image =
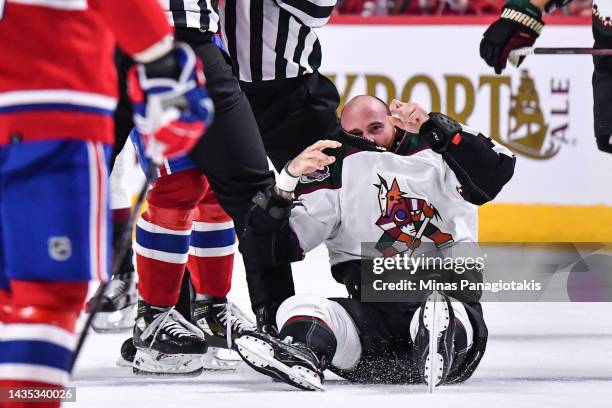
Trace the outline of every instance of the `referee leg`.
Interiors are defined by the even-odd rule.
[[[253,205],[252,199],[256,194],[274,183],[274,176],[270,170],[259,130],[249,103],[232,71],[229,59],[214,43],[206,43],[195,47],[196,54],[205,62],[204,66],[208,91],[215,105],[215,120],[205,135],[191,152],[190,157],[206,174],[219,203],[233,220],[239,237],[244,229],[247,215]],[[267,270],[244,255],[244,261],[252,306],[255,310],[260,306],[281,302],[294,294],[294,286],[290,265],[274,270]]]

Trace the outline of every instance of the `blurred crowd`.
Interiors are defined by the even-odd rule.
[[[505,0],[339,0],[337,10],[338,14],[349,14],[365,16],[397,15],[478,15],[499,14]],[[591,14],[591,6],[592,0],[576,0],[555,13],[569,15],[583,15],[587,16]]]

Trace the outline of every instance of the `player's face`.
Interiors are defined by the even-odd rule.
[[[341,127],[349,134],[369,140],[382,147],[388,148],[392,145],[395,135],[395,130],[392,124],[389,122],[386,107],[376,100],[375,103],[362,104],[344,110],[341,119]]]

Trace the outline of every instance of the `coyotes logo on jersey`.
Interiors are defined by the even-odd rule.
[[[441,217],[437,209],[423,198],[407,197],[405,192],[401,190],[395,177],[390,186],[384,178],[379,175],[380,184],[373,185],[378,188],[378,198],[381,214],[376,223],[384,232],[377,242],[376,247],[384,256],[391,256],[407,250],[413,251],[421,245],[423,237],[433,241],[438,248],[453,243],[453,236],[442,231],[435,225],[435,221],[440,221]]]

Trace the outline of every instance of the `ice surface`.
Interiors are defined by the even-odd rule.
[[[201,407],[228,408],[251,407],[289,408],[366,407],[370,408],[399,407],[407,408],[480,407],[511,408],[530,407],[612,407],[612,303],[486,303],[484,308],[490,334],[487,351],[478,370],[468,382],[460,385],[439,387],[433,395],[428,394],[426,386],[409,386],[353,385],[328,372],[327,392],[302,392],[282,383],[275,383],[244,366],[234,373],[205,372],[199,377],[187,379],[144,378],[133,376],[130,369],[116,366],[120,345],[129,334],[102,335],[91,333],[77,367],[73,383],[77,388],[77,406],[82,407]],[[330,277],[326,249],[320,247],[308,255],[307,261],[293,265],[297,291],[332,296],[345,295],[345,290]],[[237,257],[231,299],[245,310],[249,310],[242,260]]]

